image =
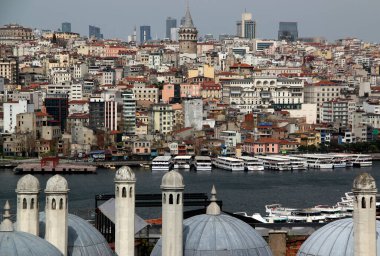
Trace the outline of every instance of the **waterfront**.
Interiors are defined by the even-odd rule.
[[[361,172],[368,171],[379,183],[380,179],[379,167],[380,169],[380,162],[374,162],[373,166],[368,168],[353,168],[329,170],[310,170],[299,172],[277,172],[271,171],[243,173],[233,173],[221,170],[213,170],[213,172],[182,172],[185,184],[185,192],[192,193],[209,192],[214,183],[218,192],[218,198],[223,201],[223,209],[230,212],[245,211],[249,214],[256,212],[265,213],[265,204],[280,203],[288,207],[308,207],[320,204],[334,205],[346,192],[351,190],[354,177]],[[94,197],[98,194],[112,194],[114,189],[113,182],[115,170],[99,169],[97,174],[80,174],[64,175],[69,183],[69,211],[85,218],[90,218],[95,204]],[[142,168],[133,168],[136,174],[137,182],[136,187],[137,193],[160,193],[160,184],[163,173],[154,173]],[[17,182],[21,176],[14,175],[12,171],[2,169],[0,173],[0,202],[3,206],[6,199],[10,200],[12,212],[15,212],[16,195],[15,191]],[[160,208],[151,209],[141,208],[136,210],[142,217],[149,218],[160,217]],[[44,196],[43,192],[47,179],[52,176],[48,174],[42,175],[37,173],[36,177],[40,180],[42,190],[40,200],[42,210],[44,206]]]

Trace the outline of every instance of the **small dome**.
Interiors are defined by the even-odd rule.
[[[298,256],[354,256],[354,245],[353,222],[353,218],[347,218],[335,221],[334,221],[324,226],[313,233],[302,245],[297,255]],[[380,222],[376,220],[377,244],[377,255],[380,255],[380,239],[378,239],[378,235],[380,232]]]
[[[118,169],[115,175],[115,181],[130,181],[135,182],[136,180],[135,175],[133,171],[130,167],[126,166],[122,166],[122,167]]]
[[[114,255],[108,244],[108,243],[99,231],[85,220],[77,216],[72,214],[68,214],[68,256],[95,256],[99,255],[104,256],[112,256]],[[45,237],[45,228],[46,216],[44,212],[40,212],[40,233],[39,235],[41,238]]]
[[[353,189],[356,190],[371,190],[376,189],[376,183],[374,179],[370,174],[366,173],[363,173],[356,177],[353,183]]]
[[[174,170],[168,172],[163,176],[161,185],[161,189],[182,189],[184,188],[183,179],[182,175],[176,171]]]
[[[223,214],[219,215],[213,215],[201,214],[185,220],[184,225],[183,237],[184,241],[184,256],[203,255],[211,255],[248,256],[271,256],[272,254],[268,245],[259,233],[246,223],[238,219],[228,215]],[[159,239],[150,256],[161,256],[162,246],[162,239]]]
[[[37,236],[28,233],[16,231],[10,232],[0,232],[0,255],[13,256],[62,256],[62,253],[54,246],[45,240]]]
[[[19,193],[27,192],[32,193],[37,193],[40,191],[40,187],[39,180],[34,176],[30,174],[27,174],[19,179],[17,186],[16,192]]]
[[[68,189],[68,184],[66,179],[60,175],[57,174],[53,176],[47,181],[45,192],[66,192],[70,189]]]

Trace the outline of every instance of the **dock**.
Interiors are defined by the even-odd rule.
[[[16,166],[14,169],[15,174],[34,173],[58,173],[62,174],[79,173],[96,173],[97,166],[85,165],[65,164],[49,165],[45,166],[40,164],[41,163],[24,163]]]

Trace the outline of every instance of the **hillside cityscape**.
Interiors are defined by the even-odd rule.
[[[247,9],[237,18],[235,34],[200,34],[188,3],[181,19],[167,17],[163,22],[166,34],[160,40],[146,24],[135,26],[126,40],[107,38],[101,27],[89,24],[87,36],[73,31],[71,22],[65,20],[57,30],[30,27],[26,24],[7,23],[0,26],[0,169],[1,201],[5,202],[0,230],[0,255],[127,256],[252,256],[346,256],[380,256],[379,224],[376,220],[380,207],[377,202],[376,171],[380,157],[380,44],[349,37],[329,42],[322,36],[304,38],[298,30],[298,21],[279,21],[277,39],[259,38],[259,24]],[[250,172],[257,176],[272,173],[281,176],[285,171],[303,179],[313,171],[324,177],[334,174],[349,176],[350,183],[344,186],[352,190],[343,194],[339,187],[334,192],[339,200],[335,205],[305,205],[304,209],[288,208],[277,203],[265,205],[266,216],[225,210],[218,192],[220,186],[223,196],[232,191]],[[76,189],[84,191],[79,199],[87,210],[84,197],[95,199],[95,206],[84,219],[70,211],[71,198],[67,195]],[[101,174],[115,194],[107,194],[86,181],[86,175]],[[145,176],[147,171],[159,176],[160,184],[148,184],[161,190],[158,195],[154,189],[137,194],[139,184],[156,181]],[[161,215],[156,218],[145,219],[136,214],[136,208],[162,207]],[[215,184],[207,184],[207,191],[196,191],[204,188],[201,176],[194,177],[192,173],[214,175]],[[17,181],[15,199],[8,198],[15,185],[10,175],[23,174]],[[223,170],[242,176],[229,176],[217,174]],[[324,186],[320,184],[320,197],[323,202]],[[236,198],[235,204],[242,204],[236,194],[227,199]],[[274,184],[272,193],[281,194]],[[42,181],[46,181],[46,187],[42,192]]]

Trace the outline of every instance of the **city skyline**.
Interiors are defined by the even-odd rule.
[[[380,42],[380,35],[372,32],[380,20],[375,11],[380,7],[380,3],[373,0],[367,0],[366,3],[348,0],[342,8],[341,1],[329,2],[325,0],[305,3],[299,0],[293,0],[289,2],[274,0],[252,4],[245,0],[237,2],[209,0],[208,1],[192,0],[190,6],[194,22],[200,32],[199,35],[213,34],[216,39],[219,34],[235,34],[235,24],[244,10],[251,12],[257,23],[257,38],[277,38],[278,25],[279,21],[294,21],[299,23],[299,37],[323,36],[331,41],[341,38],[350,37],[356,37],[368,41]],[[125,40],[133,31],[135,25],[139,26],[146,24],[152,26],[152,39],[165,37],[165,20],[169,16],[180,20],[184,14],[186,5],[184,1],[164,0],[157,2],[140,1],[136,2],[126,2],[115,0],[110,4],[98,0],[92,1],[85,0],[78,2],[69,0],[59,8],[46,0],[39,0],[31,2],[4,0],[0,12],[0,24],[17,23],[28,27],[46,29],[56,29],[60,28],[61,23],[66,21],[72,23],[72,31],[87,35],[88,25],[92,24],[101,28],[105,38],[119,38]],[[153,11],[146,12],[147,5]],[[140,15],[147,12],[149,15]],[[87,10],[83,15],[82,10]],[[219,5],[224,7],[215,8]]]

